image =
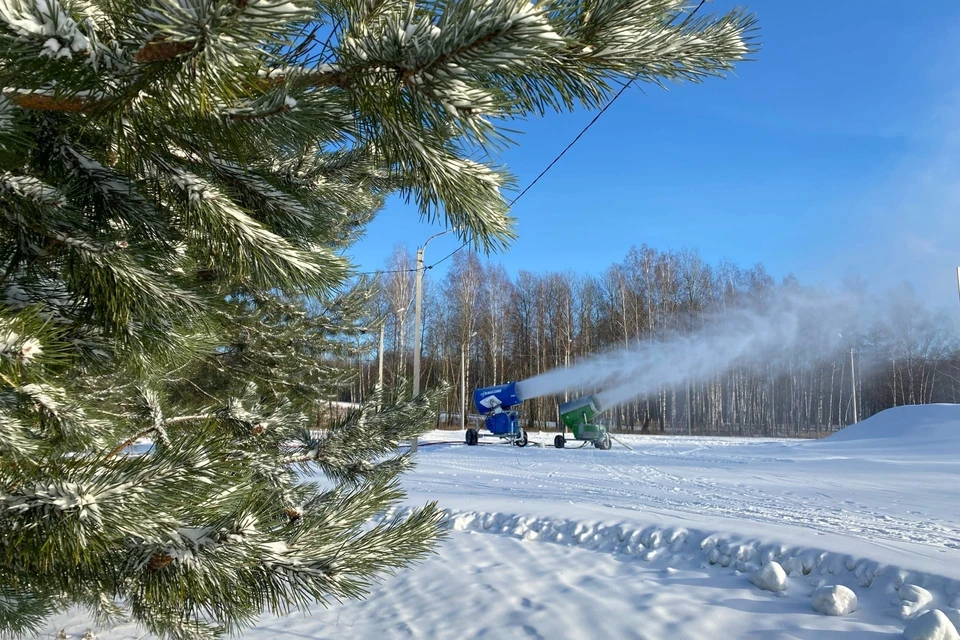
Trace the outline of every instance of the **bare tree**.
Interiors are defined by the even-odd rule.
[[[397,378],[403,378],[406,374],[406,341],[408,330],[406,323],[407,316],[413,301],[413,296],[415,280],[415,261],[409,249],[404,245],[397,245],[387,263],[384,285],[382,291],[388,307],[388,312],[392,320],[392,342],[395,360],[395,370]]]
[[[804,292],[802,284],[790,275],[778,285],[760,263],[745,269],[727,261],[711,266],[695,251],[661,252],[646,246],[631,249],[622,262],[613,264],[599,275],[519,272],[513,279],[499,263],[481,263],[475,253],[456,253],[442,283],[432,282],[425,289],[423,341],[427,381],[458,380],[461,354],[465,354],[469,388],[525,378],[599,352],[632,347],[677,332],[702,329],[711,319],[779,292]],[[820,436],[850,422],[898,404],[960,400],[960,350],[951,321],[924,310],[912,291],[904,289],[893,292],[885,311],[868,331],[844,330],[843,344],[832,353],[813,354],[799,347],[781,354],[782,366],[765,363],[741,363],[674,387],[666,385],[647,396],[621,406],[605,418],[619,428],[649,430],[655,424],[663,431],[743,435]],[[385,277],[380,309],[390,317],[396,376],[403,374],[404,317],[412,292],[412,258],[402,247],[391,256],[390,269],[402,271]],[[556,405],[570,395],[535,399],[523,405],[529,428],[556,418]],[[458,405],[458,384],[448,398],[446,413]],[[851,295],[866,295],[853,279],[846,289]],[[850,388],[855,370],[857,394]]]

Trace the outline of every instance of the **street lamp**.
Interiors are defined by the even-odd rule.
[[[452,228],[430,236],[417,251],[416,281],[415,290],[414,348],[413,382],[413,398],[420,394],[420,369],[421,347],[421,302],[422,280],[424,268],[424,249],[432,239],[451,232]],[[414,437],[411,441],[409,452],[416,453],[418,444],[418,438]]]

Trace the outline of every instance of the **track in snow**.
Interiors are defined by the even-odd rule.
[[[786,640],[899,638],[911,617],[934,607],[960,625],[960,407],[896,414],[888,431],[901,436],[905,425],[916,433],[890,442],[880,437],[841,442],[622,437],[634,450],[617,445],[610,451],[537,447],[441,445],[424,447],[417,457],[418,467],[404,477],[411,505],[435,498],[450,516],[451,535],[421,567],[389,578],[366,599],[306,616],[267,617],[245,636],[259,640],[294,637],[387,639],[412,637],[513,639],[607,637],[644,639],[726,637]],[[812,590],[823,585],[844,585],[860,599],[857,611],[841,618],[829,618],[811,610]],[[789,575],[787,589],[778,597],[754,587],[747,578],[775,559]],[[49,638],[65,626],[78,638],[88,622],[68,615],[51,621]],[[128,625],[103,632],[102,640],[145,637]],[[930,601],[918,606],[899,595],[924,590]],[[437,432],[432,441],[459,440],[462,434]],[[926,413],[940,420],[931,427],[913,419]]]
[[[626,441],[635,451],[616,445],[612,451],[560,450],[548,447],[486,447],[481,451],[461,445],[438,447],[424,454],[408,483],[416,497],[427,495],[450,507],[471,508],[471,501],[500,498],[527,503],[589,505],[623,515],[653,512],[678,515],[682,521],[696,523],[718,519],[740,523],[734,528],[749,529],[750,522],[792,529],[801,536],[830,534],[880,545],[887,543],[917,545],[930,553],[960,551],[960,490],[956,487],[960,465],[939,461],[931,472],[918,473],[917,465],[832,451],[809,441],[691,439],[626,436]]]

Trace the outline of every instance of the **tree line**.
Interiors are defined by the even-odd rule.
[[[445,278],[434,280],[426,273],[423,280],[421,338],[422,383],[430,387],[446,381],[451,386],[437,414],[439,426],[458,425],[462,374],[466,380],[468,415],[472,412],[471,389],[529,377],[581,361],[591,355],[691,330],[722,311],[785,289],[802,287],[792,275],[777,283],[760,263],[747,269],[727,261],[710,265],[695,250],[661,251],[645,246],[632,248],[624,258],[598,275],[521,271],[512,277],[501,265],[465,250],[455,254]],[[907,284],[887,293],[877,312],[852,335],[830,350],[812,354],[799,349],[777,368],[763,362],[741,362],[683,386],[670,385],[606,412],[604,419],[612,429],[628,432],[818,437],[896,405],[957,401],[960,396],[960,351],[953,322],[944,314],[927,310]],[[387,389],[397,389],[412,376],[415,272],[415,261],[407,247],[397,246],[385,265],[378,296],[372,297],[368,314],[371,326],[354,367],[359,373],[350,387],[342,389],[342,400],[354,400],[374,389],[379,377],[379,323],[383,325],[383,383]],[[528,428],[551,428],[556,421],[558,404],[575,394],[525,401],[522,414]],[[865,284],[854,279],[844,283],[847,293],[865,296]]]

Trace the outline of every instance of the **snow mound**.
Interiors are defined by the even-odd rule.
[[[901,406],[885,410],[863,421],[845,428],[822,441],[826,445],[836,443],[855,442],[859,445],[879,446],[884,448],[923,447],[942,455],[946,446],[952,452],[960,452],[960,405],[950,404],[931,404],[927,405]]]
[[[580,547],[584,549],[636,557],[644,561],[666,560],[692,552],[701,556],[705,566],[717,566],[767,582],[786,588],[788,570],[795,579],[807,581],[814,589],[834,584],[841,576],[866,588],[880,588],[896,594],[893,605],[912,608],[910,617],[925,609],[934,598],[933,592],[957,597],[955,606],[960,605],[960,581],[927,573],[908,571],[868,559],[816,549],[739,538],[713,532],[677,527],[635,527],[629,524],[571,520],[494,512],[445,510],[445,527],[457,531],[506,535],[528,542],[538,542]],[[413,507],[394,507],[381,517],[405,519],[413,512]]]
[[[786,590],[787,586],[787,576],[782,566],[777,562],[769,562],[760,569],[751,575],[750,580],[758,588],[776,593]]]
[[[960,640],[960,635],[948,618],[941,610],[933,609],[919,616],[908,625],[903,634],[907,640]]]
[[[913,584],[904,584],[896,591],[900,601],[894,614],[901,619],[906,620],[914,617],[917,613],[921,611],[933,600],[933,596],[928,590]]]
[[[852,590],[842,585],[835,586],[824,586],[814,590],[812,604],[814,610],[829,616],[842,616],[854,612],[857,607],[857,596]]]

